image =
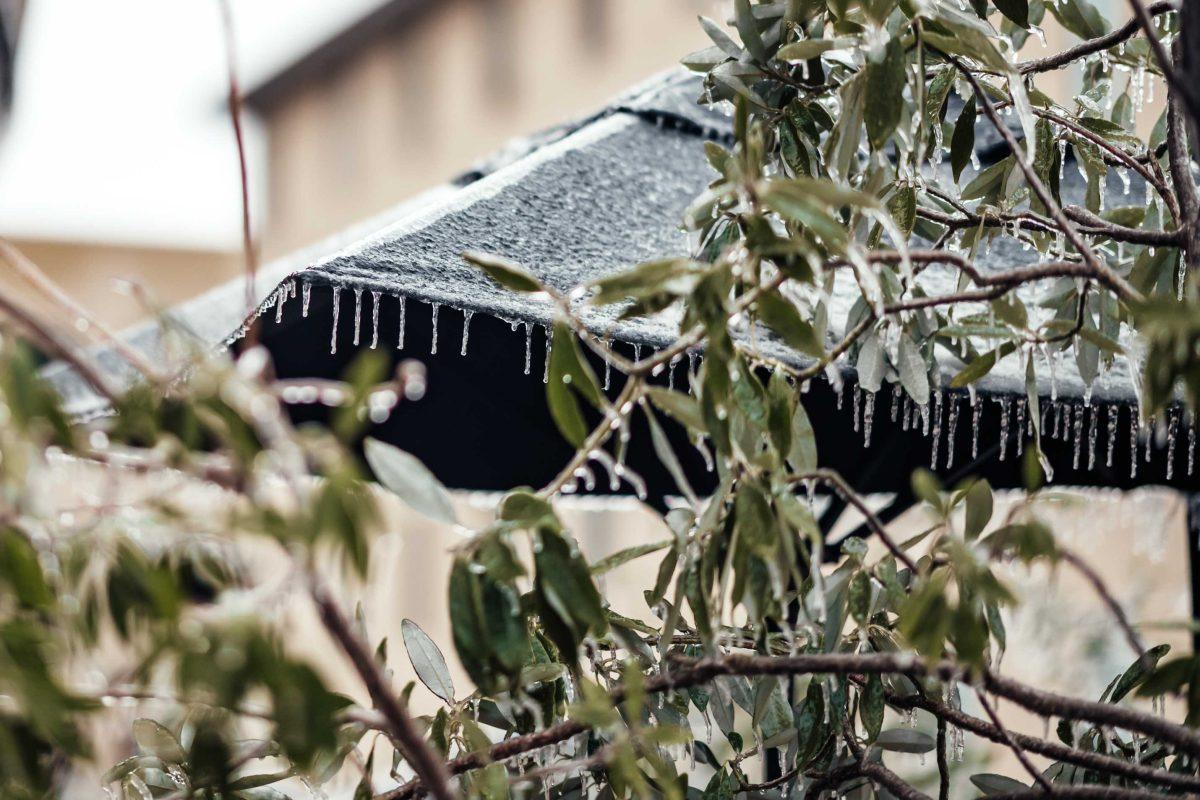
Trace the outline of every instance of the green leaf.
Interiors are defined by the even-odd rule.
[[[950,157],[950,162],[954,179],[958,181],[963,170],[970,161],[970,157],[974,149],[975,137],[974,131],[976,119],[976,110],[975,99],[973,95],[965,104],[954,127],[951,140]]]
[[[801,317],[795,305],[775,292],[768,292],[761,295],[756,302],[761,319],[791,347],[809,356],[818,357],[823,355],[823,347],[812,326]]]
[[[1029,29],[1029,5],[1028,0],[993,0],[997,10],[1015,24],[1021,28],[1027,30]]]
[[[814,432],[810,421],[802,402],[798,401],[792,417],[792,425],[791,448],[788,456],[788,460],[796,472],[810,472],[818,468],[818,458]]]
[[[918,754],[932,752],[936,746],[934,738],[927,734],[917,730],[905,728],[897,728],[882,731],[873,743],[881,749],[897,752],[912,753]]]
[[[757,61],[766,61],[768,57],[766,48],[759,33],[749,0],[735,0],[734,5],[736,27],[746,47]]]
[[[744,50],[727,34],[722,26],[708,17],[702,15],[698,18],[702,28],[717,47],[732,59],[741,59]]]
[[[636,545],[618,551],[592,564],[590,570],[593,575],[604,574],[642,556],[663,550],[671,546],[675,541],[670,539],[661,541]]]
[[[903,42],[898,38],[893,38],[887,44],[881,62],[868,62],[865,69],[866,75],[865,122],[869,140],[873,149],[881,149],[899,124],[904,105],[903,96],[906,83],[905,76],[906,62]]]
[[[865,734],[868,740],[873,739],[879,735],[884,718],[885,706],[884,686],[879,675],[873,673],[868,679],[860,699],[859,711]]]
[[[994,367],[998,360],[1016,349],[1016,344],[1010,343],[1003,343],[1000,347],[978,356],[952,379],[949,385],[953,388],[963,388],[985,376]]]
[[[895,191],[887,204],[888,211],[906,239],[910,236],[916,223],[916,189],[910,185],[904,185]]]
[[[455,692],[453,683],[444,657],[437,645],[413,620],[407,618],[402,620],[402,635],[410,661],[419,679],[434,694],[449,704],[453,705]]]
[[[1108,702],[1115,703],[1119,702],[1134,689],[1138,687],[1170,650],[1170,645],[1162,644],[1146,650],[1144,658],[1139,658],[1133,662],[1117,680],[1107,698]]]
[[[981,479],[974,482],[966,492],[965,526],[964,533],[966,540],[970,541],[975,539],[983,530],[991,518],[993,511],[993,497],[991,488],[987,480]]]
[[[394,446],[369,437],[364,444],[364,455],[379,482],[415,510],[435,520],[453,525],[457,524],[457,519],[447,491],[437,478],[414,456]]]
[[[647,393],[655,406],[695,433],[704,433],[706,429],[698,402],[690,395],[660,387],[648,387]]]
[[[502,257],[473,251],[467,251],[462,254],[463,258],[483,271],[497,283],[506,288],[516,291],[529,293],[544,291],[544,288],[538,279],[518,264]]]
[[[806,61],[816,57],[830,50],[846,46],[845,41],[833,39],[809,39],[785,45],[778,50],[776,57],[783,60],[796,61]]]

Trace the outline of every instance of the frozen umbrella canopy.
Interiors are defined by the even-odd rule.
[[[432,395],[397,414],[379,433],[424,457],[450,485],[499,489],[548,477],[568,451],[547,423],[542,394],[544,328],[554,318],[549,299],[509,293],[462,260],[465,249],[493,253],[519,262],[548,284],[564,291],[648,259],[689,254],[689,242],[678,221],[714,176],[704,157],[703,139],[729,140],[730,121],[694,103],[701,89],[697,78],[674,71],[630,92],[592,118],[514,145],[455,186],[437,189],[319,247],[263,269],[262,338],[286,377],[333,376],[346,366],[358,347],[379,347],[427,361]],[[896,490],[918,464],[951,474],[965,466],[1004,485],[1018,481],[1019,429],[1028,424],[1023,370],[1012,355],[977,383],[974,395],[935,389],[930,405],[918,409],[885,384],[878,399],[860,391],[848,366],[836,390],[821,379],[805,395],[823,460],[849,474],[863,490]],[[1195,434],[1178,413],[1171,416],[1158,437],[1137,430],[1131,369],[1122,358],[1088,388],[1072,361],[1039,370],[1046,448],[1062,481],[1123,486],[1136,479],[1187,481],[1191,476]],[[177,309],[177,317],[213,345],[234,343],[245,330],[243,285],[239,279]],[[643,354],[674,341],[679,319],[669,314],[617,322],[614,309],[579,306],[591,332]],[[68,371],[49,370],[73,413],[100,414],[104,404]],[[1036,254],[1005,238],[980,257],[984,269],[1000,270],[1036,259]],[[848,279],[836,286],[830,310],[833,336],[841,336],[859,292]],[[955,291],[958,273],[932,265],[917,280],[930,295]],[[807,361],[761,330],[754,337],[764,354],[796,366]],[[134,343],[152,353],[161,349],[153,326],[131,333]],[[682,359],[658,379],[684,387],[690,359]],[[116,354],[102,350],[98,356],[114,374],[128,372]],[[1069,167],[1062,186],[1068,197],[1081,191],[1081,182]],[[942,355],[942,387],[963,366]],[[985,153],[999,138],[982,126],[977,137]],[[1113,205],[1123,205],[1119,185],[1109,187]]]

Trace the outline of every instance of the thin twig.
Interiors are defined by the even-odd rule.
[[[1025,752],[1013,738],[982,691],[976,690],[976,697],[983,709],[1003,738],[1005,743],[1013,753],[1021,765],[1046,794],[1052,794],[1053,790],[1049,782],[1032,763]]]

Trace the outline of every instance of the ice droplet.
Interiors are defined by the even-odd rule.
[[[1116,404],[1110,404],[1107,408],[1107,441],[1106,466],[1113,467],[1114,454],[1117,430],[1119,409]]]
[[[1168,410],[1167,452],[1167,457],[1166,476],[1167,480],[1172,480],[1174,473],[1174,465],[1176,444],[1179,422],[1179,414]]]
[[[931,456],[931,468],[936,470],[937,466],[942,427],[942,421],[944,414],[943,392],[939,389],[934,394],[932,416],[933,414],[932,431]]]
[[[405,340],[406,322],[406,297],[402,295],[396,295],[399,305],[398,339],[397,350],[404,349]]]
[[[1009,434],[1009,426],[1011,403],[1011,399],[1006,397],[995,400],[1000,405],[1001,417],[1000,443],[999,460],[1002,461],[1006,460]]]
[[[1088,471],[1093,470],[1095,465],[1096,446],[1098,427],[1098,406],[1089,406],[1089,413],[1088,452]]]
[[[362,299],[363,290],[357,287],[354,289],[355,303],[355,312],[353,334],[353,344],[356,348],[360,343],[361,323]]]
[[[460,352],[460,356],[465,356],[467,353],[470,325],[474,312],[471,310],[464,310],[462,336]]]
[[[1016,411],[1015,434],[1017,450],[1017,456],[1023,455],[1023,447],[1025,436],[1026,414],[1026,408],[1027,402],[1025,398],[1018,398],[1016,402]]]
[[[381,291],[372,291],[372,335],[370,349],[376,349],[378,344],[379,315],[381,298]]]
[[[958,394],[949,394],[948,397],[950,404],[948,426],[947,443],[946,468],[952,467],[955,453],[956,432],[959,414],[959,402],[960,398]]]
[[[336,286],[333,288],[331,345],[330,354],[336,354],[337,350],[337,336],[340,312],[340,298],[341,288]]]
[[[1193,419],[1189,422],[1188,435],[1188,446],[1187,475],[1190,476],[1193,474],[1196,446],[1196,441],[1195,420]]]
[[[870,447],[876,396],[876,392],[867,392],[863,410],[863,423],[864,447]]]
[[[1083,437],[1083,430],[1085,407],[1080,404],[1075,407],[1073,439],[1073,469],[1077,470],[1080,468]]]
[[[1138,450],[1138,442],[1139,438],[1137,412],[1131,413],[1130,428],[1130,444],[1131,448],[1130,469],[1130,478],[1135,478],[1137,474]]]
[[[302,286],[302,318],[308,318],[312,286],[308,281],[305,281]]]
[[[438,322],[440,307],[440,303],[431,303],[431,310],[432,329],[431,338],[431,347],[430,354],[437,354],[438,334]]]
[[[528,376],[531,372],[532,329],[532,323],[525,322],[525,351],[524,374]]]

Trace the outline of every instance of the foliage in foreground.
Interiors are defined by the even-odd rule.
[[[1161,412],[1180,387],[1196,398],[1195,199],[1183,129],[1193,101],[1180,92],[1146,141],[1135,132],[1147,75],[1176,70],[1132,23],[1114,31],[1086,0],[949,3],[736,1],[732,32],[704,19],[715,46],[686,60],[705,75],[709,101],[733,104],[737,146],[708,148],[717,178],[686,219],[701,239],[694,259],[653,262],[589,287],[584,303],[623,304],[627,316],[682,310],[679,343],[633,363],[584,330],[572,301],[512,263],[480,254],[468,258],[513,291],[549,293],[559,304],[546,394],[553,420],[579,451],[549,486],[508,492],[492,523],[459,544],[447,587],[454,650],[475,686],[454,686],[440,646],[407,621],[403,645],[424,687],[389,685],[388,653],[332,595],[315,565],[334,548],[356,574],[367,572],[376,509],[351,442],[398,402],[419,398],[424,378],[411,362],[392,375],[368,352],[345,382],[315,387],[338,408],[329,427],[293,427],[285,408],[296,387],[274,380],[265,351],[253,347],[233,363],[196,352],[185,384],[154,373],[129,393],[113,390],[59,334],[2,300],[10,325],[0,346],[0,794],[17,798],[53,794],[66,765],[88,759],[86,722],[110,701],[169,697],[170,713],[133,724],[138,753],[103,776],[124,797],[274,798],[297,775],[316,786],[341,769],[363,771],[357,797],[541,794],[682,797],[690,788],[709,798],[776,792],[814,797],[925,797],[889,768],[889,753],[933,753],[943,798],[964,731],[1013,749],[1025,772],[971,777],[986,796],[1153,797],[1200,791],[1200,661],[1146,646],[1089,567],[1038,520],[1036,492],[1002,520],[993,520],[992,491],[982,480],[944,488],[927,472],[912,481],[937,523],[914,540],[897,544],[836,473],[820,468],[798,385],[852,364],[865,391],[896,383],[926,413],[946,367],[960,389],[1009,359],[1020,360],[1034,405],[1038,371],[1067,353],[1087,383],[1128,350],[1130,328],[1146,337],[1143,416]],[[1082,571],[1139,657],[1096,701],[1051,694],[1006,678],[996,667],[1006,644],[1005,611],[1020,602],[997,569],[1012,560]],[[588,564],[555,510],[554,497],[585,484],[593,461],[634,482],[622,459],[632,414],[647,417],[653,446],[686,502],[665,516],[671,537]],[[361,708],[329,688],[315,666],[290,655],[274,617],[254,612],[237,546],[250,540],[275,542],[295,573],[286,593],[306,598],[369,692],[373,707]],[[43,491],[55,468],[70,457],[220,488],[232,501],[226,514],[199,513],[182,498],[158,496],[118,515],[87,501],[79,514],[47,515]],[[364,457],[378,480],[427,517],[456,524],[445,490],[413,457],[370,439]],[[36,373],[29,346],[69,359],[115,406],[111,418],[73,425]],[[805,490],[820,482],[863,510],[880,552],[852,537],[830,565]],[[615,615],[598,589],[597,576],[637,557],[659,560],[644,621]],[[697,497],[663,430],[681,424],[713,457],[718,489]],[[1017,61],[1013,52],[1048,14],[1085,42],[1064,55]],[[1035,77],[1083,61],[1084,87],[1068,109],[1038,91]],[[992,713],[998,697],[1056,723],[1054,738],[1007,731]],[[1105,209],[1104,184],[1111,171],[1133,170],[1148,187],[1146,203]],[[698,347],[705,353],[687,394],[649,383],[662,366]],[[80,677],[103,651],[127,653],[131,665],[116,684],[81,689]],[[747,329],[757,321],[810,360],[799,369],[761,355]],[[972,260],[1004,236],[1026,242],[1032,261],[981,268]],[[846,278],[862,292],[843,331],[829,329],[829,293]],[[1185,697],[1183,724],[1126,703],[1133,695]],[[375,786],[368,749],[378,736],[392,748],[392,789]],[[626,376],[612,398],[599,387],[582,348],[588,347]],[[1160,2],[1145,12],[1156,43],[1177,36],[1180,16]],[[972,170],[977,117],[994,123],[1003,144]],[[1062,197],[1065,147],[1086,176],[1082,198]],[[932,296],[917,275],[937,269],[956,271],[954,292]],[[779,776],[762,783],[745,766],[769,749],[779,758]],[[431,718],[408,713],[410,693],[429,690],[443,705]],[[885,723],[887,709],[932,720],[936,735]],[[1037,415],[1031,408],[1030,478],[1040,481]],[[961,710],[968,694],[981,717]],[[1052,762],[1037,771],[1029,753]]]

